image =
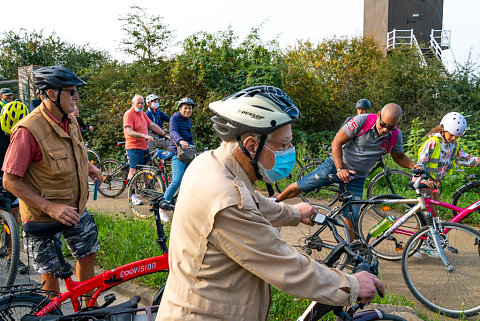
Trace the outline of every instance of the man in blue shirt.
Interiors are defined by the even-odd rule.
[[[148,110],[146,112],[147,117],[154,123],[163,129],[163,122],[169,122],[170,118],[171,117],[164,113],[159,109],[159,100],[158,96],[154,94],[151,94],[146,97],[146,102],[148,106]],[[156,133],[149,129],[149,135],[155,138],[161,138]],[[154,142],[149,142],[148,145],[149,150],[153,150],[152,149]]]

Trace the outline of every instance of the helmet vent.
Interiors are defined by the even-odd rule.
[[[250,105],[253,107],[264,110],[271,112],[272,112],[274,111],[269,108],[263,106],[255,105]]]

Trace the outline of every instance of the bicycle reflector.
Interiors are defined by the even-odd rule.
[[[388,211],[392,208],[388,206],[385,206],[381,208],[383,209],[381,210],[386,211]]]

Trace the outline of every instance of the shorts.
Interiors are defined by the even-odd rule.
[[[315,189],[333,184],[328,178],[328,174],[336,174],[337,172],[334,162],[331,156],[316,169],[300,179],[297,183],[298,187],[302,192],[307,193]],[[365,178],[358,177],[346,184],[347,190],[353,195],[353,199],[360,200],[362,199]],[[348,219],[353,221],[355,223],[358,219],[359,211],[362,204],[354,204],[352,207],[352,212],[353,216],[351,218],[347,207],[343,211],[343,216]],[[343,188],[340,188],[343,194]]]
[[[57,234],[52,237],[60,239],[62,233],[70,251],[76,260],[80,259],[99,250],[98,233],[97,227],[92,216],[86,209],[81,216],[80,220],[73,228]],[[33,267],[36,272],[45,274],[57,271],[60,266],[52,240],[49,238],[33,236],[26,236],[24,232],[24,247],[27,254],[32,263]]]
[[[147,165],[151,158],[151,156],[149,153],[149,150],[135,149],[127,149],[127,151],[129,159],[129,166],[130,168],[134,168],[138,165]]]

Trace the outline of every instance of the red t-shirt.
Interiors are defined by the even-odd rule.
[[[126,141],[126,149],[137,149],[148,150],[148,144],[146,138],[135,138],[127,135],[126,131],[126,127],[130,127],[136,132],[148,135],[148,127],[152,121],[148,117],[145,112],[137,113],[133,107],[128,110],[124,113],[123,120],[124,134]]]

